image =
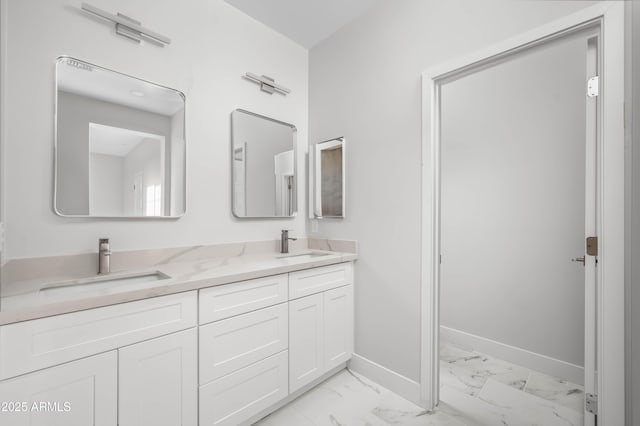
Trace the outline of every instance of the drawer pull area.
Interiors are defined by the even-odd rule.
[[[13,324],[0,327],[0,380],[103,352],[192,327],[197,326],[197,292],[188,292],[114,305]]]
[[[272,276],[218,286],[200,290],[199,299],[199,306],[200,314],[199,323],[204,324],[252,311],[284,302],[288,299],[288,274]]]
[[[263,309],[202,326],[199,328],[200,354],[200,383],[204,384],[284,350],[288,347],[288,305],[284,303],[275,306]]]
[[[353,270],[351,262],[343,263],[319,267],[290,273],[289,282],[289,300],[296,299],[353,283]]]

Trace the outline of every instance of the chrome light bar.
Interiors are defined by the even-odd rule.
[[[116,24],[116,33],[120,35],[135,41],[140,42],[142,37],[145,37],[162,44],[171,44],[171,39],[141,26],[140,22],[119,13],[115,15],[84,2],[81,5],[81,9],[95,15],[112,22]]]
[[[267,76],[259,76],[253,73],[247,72],[243,77],[247,79],[255,82],[260,84],[261,90],[270,94],[277,92],[286,95],[291,92],[291,90],[281,85],[275,83],[275,80]]]

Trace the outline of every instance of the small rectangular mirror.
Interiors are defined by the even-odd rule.
[[[232,212],[238,218],[294,217],[297,212],[297,197],[296,178],[297,174],[296,155],[296,126],[237,108],[231,115],[232,138]]]
[[[69,57],[59,57],[56,66],[56,108],[54,209],[60,216],[124,218],[169,218],[182,216],[185,211],[185,97],[181,92]]]
[[[313,175],[311,192],[312,196],[311,210],[313,213],[312,218],[345,218],[345,138],[341,137],[315,144],[311,152],[310,161],[313,171]]]

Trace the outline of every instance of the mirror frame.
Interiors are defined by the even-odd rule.
[[[128,220],[174,220],[183,217],[187,211],[187,147],[186,116],[187,107],[186,96],[182,91],[155,83],[114,70],[94,64],[90,62],[66,55],[58,56],[54,64],[55,70],[54,75],[55,79],[54,90],[54,129],[53,182],[53,210],[56,215],[66,218],[70,218]],[[119,74],[123,76],[135,79],[149,84],[176,92],[183,99],[184,105],[183,111],[184,116],[183,137],[184,141],[183,176],[184,198],[183,202],[184,206],[182,213],[178,215],[156,216],[116,216],[92,215],[73,215],[61,213],[57,208],[58,152],[58,65],[62,62],[69,59],[81,62],[91,66],[97,69]]]
[[[344,219],[346,216],[346,138],[342,136],[313,144],[313,148],[310,151],[310,172],[312,173],[309,178],[309,219]],[[321,207],[321,194],[319,191],[320,186],[317,182],[321,182],[321,174],[320,161],[321,157],[320,152],[325,149],[334,147],[341,146],[342,152],[342,215],[322,215],[317,213]]]
[[[230,161],[231,207],[231,211],[234,217],[238,219],[288,219],[295,218],[299,212],[298,203],[298,152],[297,129],[295,125],[275,119],[246,110],[238,108],[232,111],[230,123],[231,127],[230,132]],[[234,122],[233,118],[234,112],[238,112],[250,115],[257,118],[263,119],[292,128],[292,138],[294,162],[294,178],[293,207],[292,214],[288,216],[252,216],[248,215],[240,216],[235,212],[235,193],[233,188],[234,184]]]

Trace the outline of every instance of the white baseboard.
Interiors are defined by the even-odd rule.
[[[441,340],[446,341],[463,348],[467,348],[488,355],[534,370],[560,378],[576,384],[584,385],[584,371],[583,367],[520,348],[502,343],[441,325],[440,328],[440,336]]]
[[[348,367],[355,372],[375,382],[410,401],[420,405],[420,387],[419,383],[414,381],[395,372],[372,361],[357,354],[353,354],[351,359],[348,363]]]

